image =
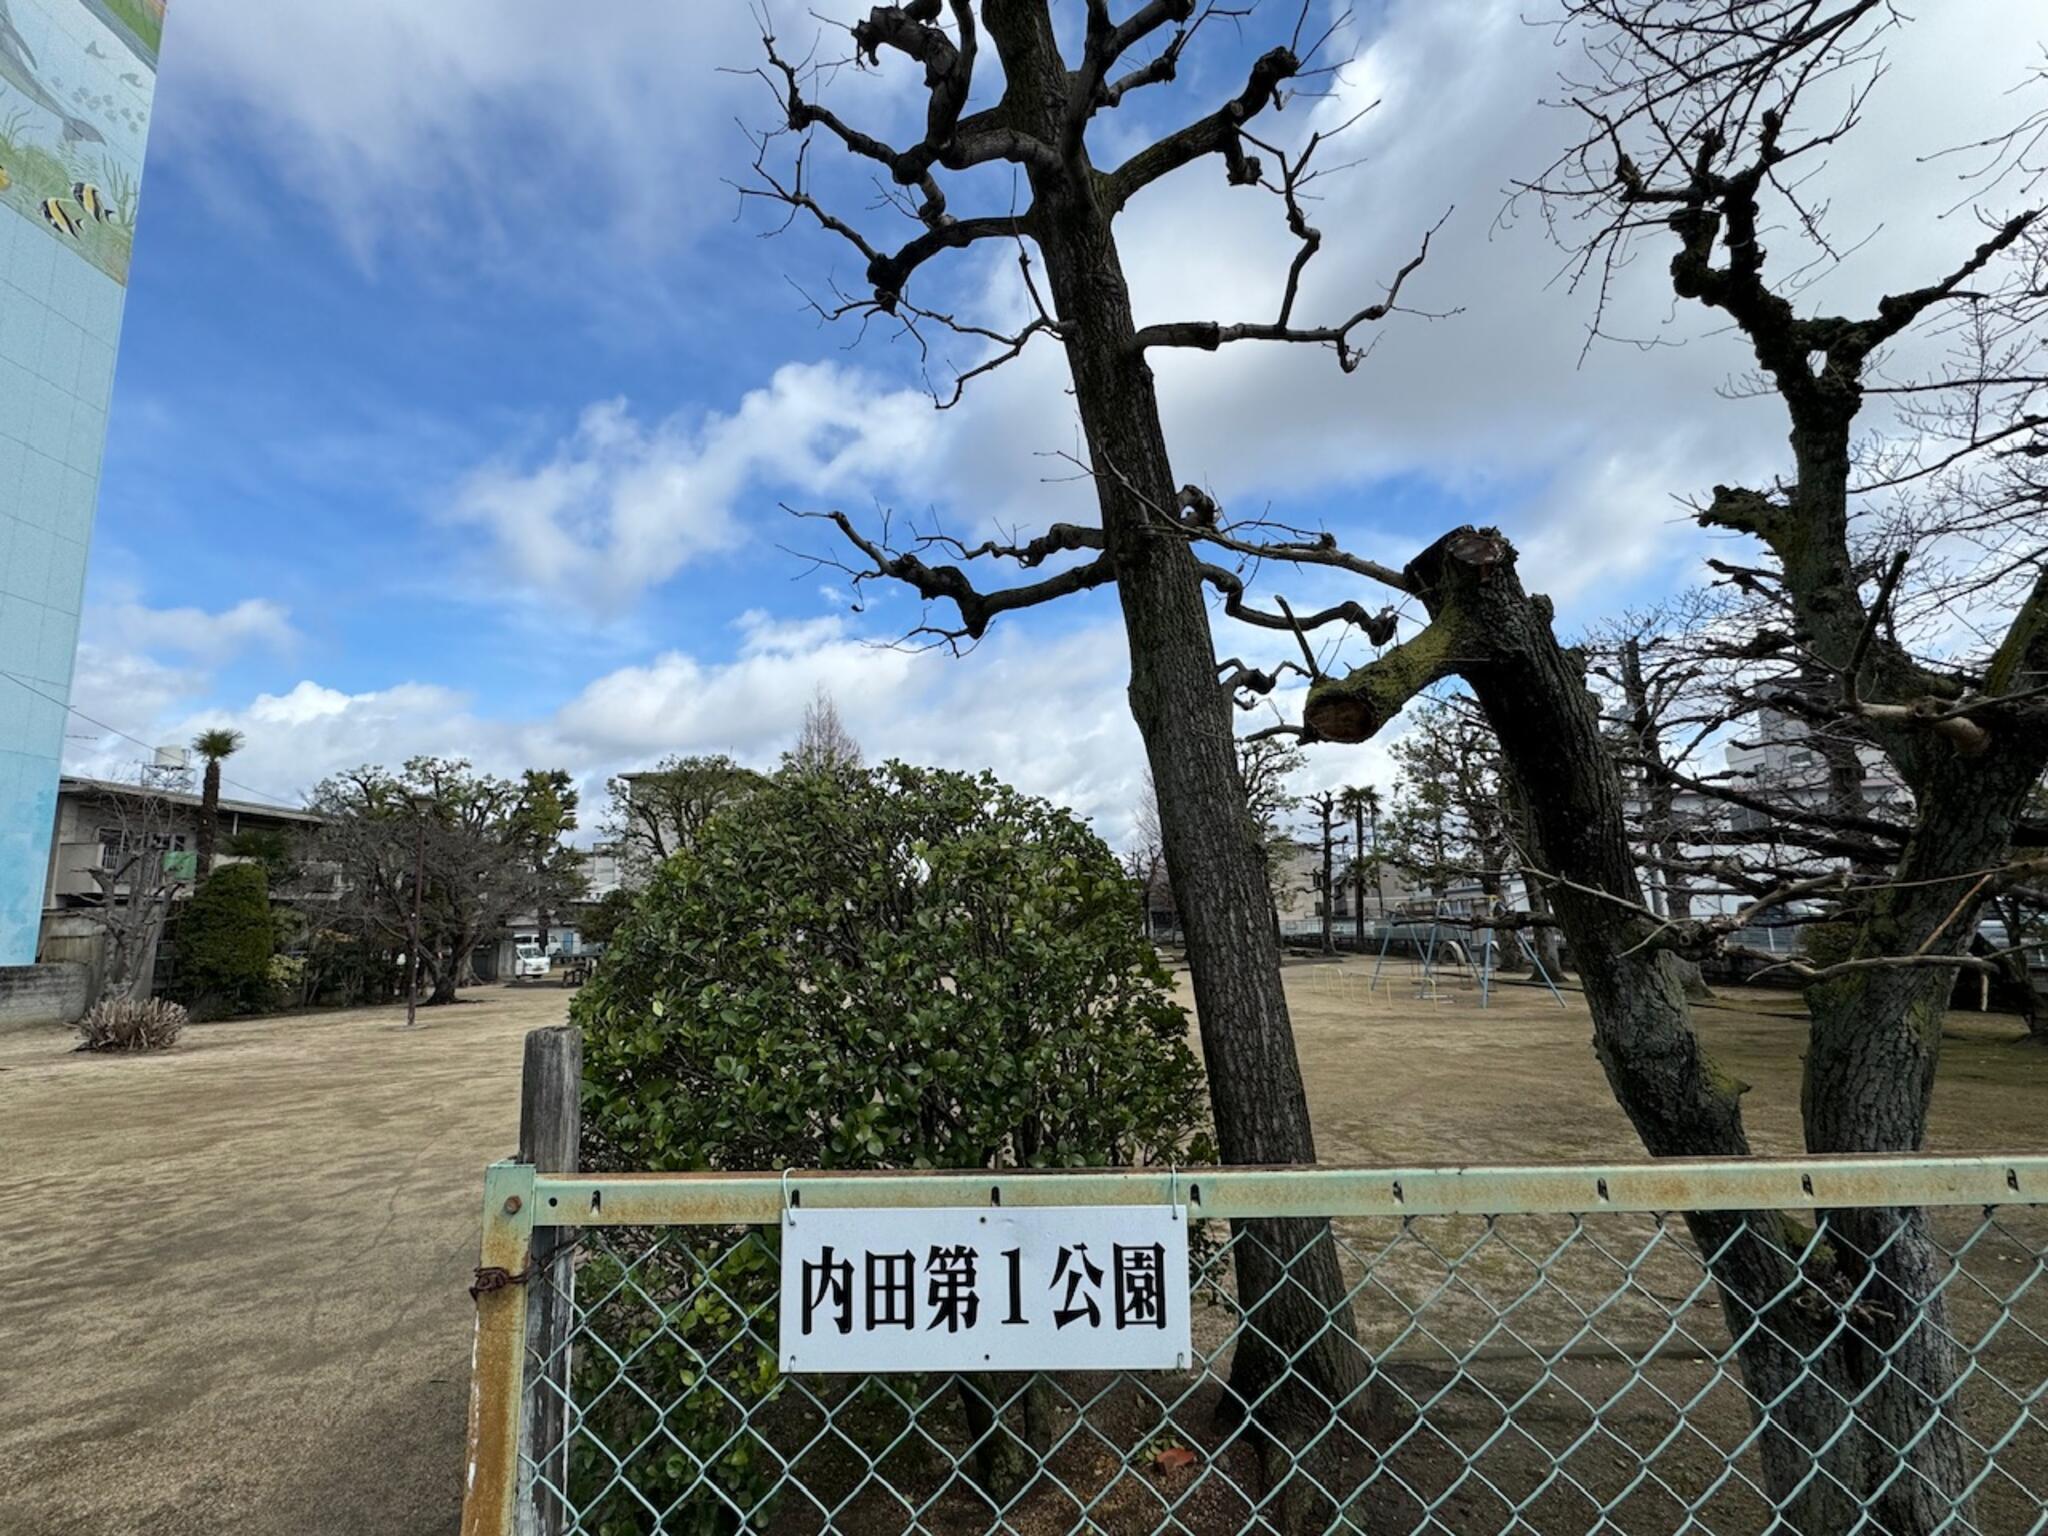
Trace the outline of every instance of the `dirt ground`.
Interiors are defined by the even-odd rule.
[[[1288,972],[1290,1007],[1301,1051],[1321,1162],[1347,1164],[1502,1163],[1640,1158],[1641,1145],[1614,1101],[1591,1049],[1591,1025],[1580,997],[1567,987],[1565,1009],[1543,988],[1518,982],[1500,986],[1482,1011],[1476,986],[1445,986],[1434,1003],[1421,998],[1414,964],[1388,959],[1378,987],[1369,987],[1375,963],[1353,957],[1338,963],[1298,962]],[[1927,1147],[1931,1152],[2048,1151],[2048,1052],[2023,1042],[2024,1028],[2014,1016],[1960,1011],[1949,1015]],[[1806,1018],[1796,994],[1762,989],[1729,989],[1694,1013],[1699,1029],[1721,1066],[1752,1087],[1743,1104],[1754,1150],[1766,1156],[1800,1152],[1799,1087]]]
[[[0,1218],[15,1235],[0,1259],[0,1346],[7,1410],[0,1414],[0,1529],[10,1536],[448,1533],[457,1515],[481,1167],[514,1146],[521,1036],[563,1016],[564,992],[489,989],[407,1031],[393,1009],[195,1026],[173,1053],[138,1059],[74,1056],[61,1030],[0,1034]],[[1511,985],[1483,1012],[1472,988],[1424,1001],[1405,968],[1368,991],[1369,961],[1294,966],[1288,981],[1324,1161],[1393,1164],[1627,1158],[1638,1150],[1593,1061],[1582,1003]],[[1942,1150],[2048,1150],[2048,1053],[2018,1044],[2015,1020],[1961,1013],[1952,1018],[1929,1144]],[[1748,1114],[1759,1152],[1796,1151],[1801,1018],[1792,997],[1753,992],[1702,1011],[1702,1028],[1728,1068],[1752,1084]]]
[[[472,992],[480,1001],[432,1011],[409,1033],[400,1010],[371,1010],[194,1026],[170,1054],[132,1058],[72,1055],[64,1031],[0,1034],[0,1222],[14,1235],[0,1261],[0,1353],[6,1382],[0,1421],[0,1530],[11,1536],[210,1536],[257,1532],[357,1536],[453,1531],[457,1520],[482,1167],[515,1149],[523,1032],[563,1019],[567,993],[537,989]]]

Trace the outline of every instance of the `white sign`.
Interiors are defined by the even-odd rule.
[[[784,1371],[825,1373],[1182,1369],[1191,1363],[1186,1209],[1182,1206],[1095,1207],[790,1210],[783,1215],[779,1361]]]

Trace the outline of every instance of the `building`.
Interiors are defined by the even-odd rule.
[[[118,869],[124,855],[144,840],[161,847],[173,862],[183,855],[196,861],[201,796],[184,790],[66,775],[60,778],[43,892],[43,911],[51,914],[102,904],[102,887],[92,871]],[[295,841],[316,830],[327,819],[314,811],[224,798],[218,804],[216,866],[239,862],[233,844],[245,833],[278,834]]]
[[[1282,937],[1290,943],[1320,937],[1323,902],[1321,890],[1321,845],[1291,839],[1276,852],[1278,866],[1274,876],[1274,909]],[[1363,902],[1368,933],[1378,933],[1381,919],[1416,896],[1409,875],[1384,859],[1375,875],[1368,879]],[[1143,878],[1146,888],[1145,918],[1148,934],[1175,943],[1182,933],[1162,859]],[[1348,850],[1339,849],[1334,859],[1337,889],[1331,911],[1337,939],[1352,940],[1357,930],[1357,906]]]
[[[584,853],[583,870],[586,882],[585,902],[594,902],[628,885],[627,864],[619,844],[614,843],[598,843]]]
[[[99,994],[108,957],[106,907],[120,909],[133,895],[121,875],[143,866],[133,855],[152,848],[163,852],[162,875],[174,884],[167,894],[172,903],[190,897],[195,883],[201,797],[183,786],[190,776],[147,770],[138,782],[64,776],[59,780],[47,861],[42,880],[38,965],[0,972],[0,1022],[27,1023],[71,1022]],[[237,840],[256,834],[294,848],[325,819],[310,811],[253,802],[220,801],[215,867],[243,861]],[[174,968],[171,946],[158,947],[153,972],[160,986]],[[301,899],[312,897],[310,882]]]
[[[1725,750],[1726,765],[1737,789],[1808,807],[1822,807],[1828,802],[1829,765],[1816,744],[1813,727],[1774,710],[1763,710],[1757,716],[1754,740],[1732,741]],[[1857,743],[1855,748],[1861,767],[1861,792],[1865,807],[1873,812],[1910,806],[1910,795],[1883,752],[1869,743]],[[1729,822],[1738,831],[1760,830],[1768,826],[1768,818],[1756,811],[1737,807]]]
[[[5,0],[0,5],[0,282],[0,976],[35,959],[51,846],[79,617],[155,81],[164,0]]]

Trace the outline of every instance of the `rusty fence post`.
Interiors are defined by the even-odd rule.
[[[520,1471],[516,1530],[519,1536],[558,1536],[569,1528],[569,1454],[574,1254],[572,1229],[541,1225],[533,1233],[525,1326],[526,1371],[519,1441]],[[526,1037],[522,1079],[519,1160],[541,1175],[574,1174],[578,1168],[582,1050],[580,1031],[571,1025],[532,1030]]]
[[[518,1490],[521,1389],[526,1341],[527,1280],[532,1232],[535,1170],[528,1164],[501,1161],[486,1170],[482,1251],[472,1291],[476,1309],[461,1536],[511,1536]]]

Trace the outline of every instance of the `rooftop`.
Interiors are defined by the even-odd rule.
[[[192,792],[82,776],[63,775],[59,785],[60,795],[96,796],[106,798],[157,798],[172,804],[198,809],[203,797]],[[328,818],[307,808],[223,797],[218,803],[220,812],[295,821],[310,825],[323,825]]]

